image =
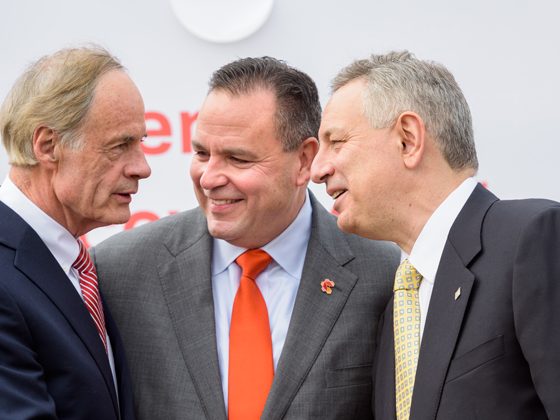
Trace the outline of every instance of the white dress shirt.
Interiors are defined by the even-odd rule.
[[[81,289],[79,283],[79,274],[72,266],[79,254],[79,246],[75,237],[66,229],[44,212],[20,191],[13,183],[8,176],[0,186],[0,200],[20,216],[37,234],[47,247],[64,272],[79,295],[83,299]],[[116,389],[118,389],[115,372],[114,361],[111,344],[108,335],[106,336],[108,356],[111,370]]]
[[[275,371],[285,341],[303,269],[309,239],[311,231],[311,218],[312,210],[309,197],[307,194],[305,202],[294,221],[276,238],[261,248],[269,254],[273,260],[268,266],[258,277],[256,282],[266,303],[268,312],[272,339],[274,367]],[[241,269],[235,262],[236,258],[243,253],[246,249],[234,246],[223,240],[213,239],[212,269],[212,283],[216,329],[217,346],[224,399],[227,410],[228,394],[229,333],[233,302],[240,283]]]
[[[422,338],[435,278],[449,232],[452,226],[477,184],[474,178],[467,178],[441,203],[428,220],[416,240],[409,256],[401,249],[401,261],[408,257],[410,262],[423,277],[419,290],[419,301],[421,314],[420,339]]]

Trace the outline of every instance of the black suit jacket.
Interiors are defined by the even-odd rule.
[[[119,402],[118,402],[107,356],[92,320],[82,300],[53,256],[34,230],[9,208],[0,202],[0,419],[79,419],[104,420],[117,419],[128,420],[133,418],[133,407],[129,379],[121,341],[109,311],[105,308],[106,325],[113,349],[117,375]]]
[[[411,409],[411,419],[555,419],[560,419],[560,203],[544,200],[501,201],[478,184],[451,228],[437,273],[430,303],[420,351]],[[375,389],[375,413],[378,420],[395,419],[394,362],[391,301],[381,322]],[[456,300],[455,295],[460,288],[460,295]]]

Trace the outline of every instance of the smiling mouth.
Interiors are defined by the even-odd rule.
[[[224,199],[220,200],[216,199],[211,199],[212,204],[220,206],[223,205],[233,204],[238,202],[242,200],[238,199]]]
[[[347,191],[348,190],[340,190],[335,192],[334,192],[331,197],[336,200],[339,197]]]

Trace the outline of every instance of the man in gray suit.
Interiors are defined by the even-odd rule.
[[[399,258],[395,247],[339,232],[334,217],[322,208],[307,189],[312,161],[318,149],[317,134],[321,114],[316,86],[309,76],[271,57],[240,59],[221,68],[212,76],[208,95],[200,111],[193,146],[194,154],[190,171],[200,207],[118,235],[97,246],[93,252],[105,297],[121,331],[130,363],[137,416],[141,419],[325,419],[371,419],[372,373],[377,320],[390,298],[392,277]],[[252,392],[240,387],[239,376],[251,388],[260,372],[256,366],[266,346],[245,338],[249,366],[231,373],[239,353],[233,331],[238,322],[236,306],[247,275],[239,259],[255,248],[266,252],[272,260],[260,274],[253,275],[265,308],[268,349],[267,363],[271,368],[270,385],[260,385]],[[247,395],[250,401],[237,401]]]

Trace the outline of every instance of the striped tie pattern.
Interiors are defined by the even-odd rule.
[[[106,353],[107,351],[106,330],[103,310],[98,287],[97,275],[92,261],[89,254],[81,240],[78,239],[79,249],[79,254],[72,266],[79,272],[79,282],[84,302],[92,318],[104,346]]]
[[[406,258],[397,269],[394,286],[394,333],[395,369],[396,415],[398,420],[408,420],[410,416],[410,411],[420,344],[420,310],[418,292],[422,277]]]

